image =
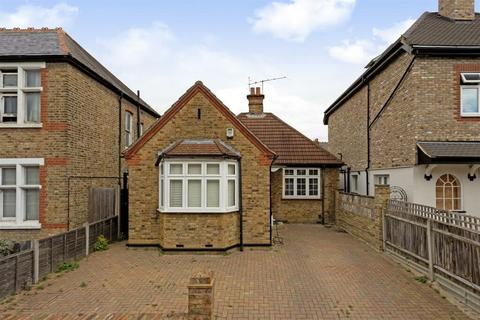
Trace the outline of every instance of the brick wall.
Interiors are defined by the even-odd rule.
[[[272,209],[273,217],[277,220],[292,223],[317,223],[321,221],[322,211],[322,203],[323,199],[311,199],[306,200],[300,199],[283,199],[283,169],[272,173]],[[334,168],[325,169],[324,177],[325,189],[325,216],[327,224],[334,221],[335,191],[337,187],[338,174],[338,169]]]
[[[373,247],[378,250],[382,249],[383,237],[382,227],[383,211],[386,207],[390,194],[389,186],[385,186],[375,185],[375,196],[373,197],[345,193],[337,191],[336,212],[337,226],[343,229],[349,233],[363,240]]]
[[[129,244],[159,244],[166,249],[175,243],[166,237],[171,235],[165,226],[174,223],[179,230],[184,230],[185,219],[177,217],[171,219],[171,215],[157,214],[158,202],[158,168],[154,165],[159,151],[179,139],[219,138],[230,144],[242,154],[242,187],[244,244],[270,245],[270,217],[269,204],[270,160],[239,130],[235,130],[235,135],[233,139],[226,139],[226,129],[233,126],[230,122],[212,103],[202,92],[197,92],[175,115],[163,128],[147,141],[128,163],[129,171],[130,203]],[[189,229],[187,234],[196,242],[188,242],[189,246],[197,248],[205,246],[205,240],[209,235],[199,237],[195,234],[207,228],[201,216],[192,215],[193,223],[197,222],[193,230]],[[222,216],[218,215],[213,223],[217,225],[222,225]],[[201,120],[197,119],[198,109],[201,109]],[[225,245],[218,241],[218,245]]]
[[[68,229],[68,176],[118,176],[118,96],[68,63],[48,63],[47,68],[42,70],[41,116],[42,128],[32,129],[0,129],[0,134],[5,138],[0,141],[0,158],[45,158],[45,164],[40,170],[40,180],[42,187],[40,198],[40,214],[41,230],[0,230],[0,238],[19,240],[44,237]],[[70,197],[70,228],[77,227],[86,221],[88,204],[88,188],[96,186],[118,186],[118,181],[110,179],[89,179],[85,180],[71,180]],[[148,114],[142,112],[142,119],[146,128],[156,120]],[[124,100],[123,114],[128,107],[136,115],[136,107]]]

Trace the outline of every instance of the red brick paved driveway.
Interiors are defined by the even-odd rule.
[[[215,274],[215,316],[219,319],[438,319],[467,319],[461,312],[426,285],[416,282],[413,275],[349,235],[315,225],[287,225],[281,231],[286,243],[271,250],[248,250],[227,255],[163,255],[153,249],[127,249],[124,244],[115,244],[106,252],[96,253],[80,262],[80,269],[60,276],[53,275],[42,284],[43,289],[35,288],[0,306],[0,319],[16,318],[35,319],[168,319],[169,314],[186,312],[187,303],[187,283],[190,275],[199,270],[213,270]]]

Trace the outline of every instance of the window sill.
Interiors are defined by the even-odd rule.
[[[0,230],[12,230],[31,229],[41,229],[41,224],[38,222],[34,222],[19,224],[17,224],[13,222],[3,221],[5,222],[0,221]]]
[[[177,210],[171,209],[167,210],[163,209],[157,209],[157,213],[176,214],[225,214],[238,212],[240,210],[237,208],[233,209],[229,209],[225,210],[218,211],[220,210],[214,211],[209,211],[200,209],[198,210],[190,210],[186,211],[181,209]]]
[[[12,124],[1,123],[0,125],[0,129],[9,128],[15,129],[22,128],[42,128],[43,126],[43,124],[42,123],[36,124],[20,124],[16,123]]]
[[[283,195],[282,200],[315,200],[319,201],[317,200],[322,200],[322,198],[320,197],[288,197],[284,196]]]

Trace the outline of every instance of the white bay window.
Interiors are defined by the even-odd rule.
[[[320,188],[320,168],[283,168],[283,199],[321,199]]]
[[[236,161],[228,160],[217,161],[213,160],[173,160],[167,159],[160,162],[159,193],[159,206],[161,211],[166,212],[229,212],[238,210],[238,165]]]
[[[40,183],[40,166],[43,165],[43,159],[0,159],[0,229],[15,229],[40,228],[39,217],[40,193],[41,186]]]
[[[41,127],[41,121],[40,117],[41,103],[40,95],[42,90],[41,83],[40,69],[45,67],[45,63],[2,63],[0,66],[0,127]]]

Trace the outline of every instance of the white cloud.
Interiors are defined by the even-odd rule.
[[[78,12],[78,8],[64,3],[59,3],[52,7],[45,7],[29,4],[20,6],[13,12],[6,12],[0,11],[0,26],[9,28],[18,27],[22,28],[31,27],[64,27],[69,26]]]
[[[349,18],[355,4],[356,0],[292,0],[288,3],[278,2],[273,2],[255,12],[255,17],[250,20],[254,31],[260,33],[272,33],[275,37],[287,40],[302,42],[314,31],[337,25],[341,23]]]
[[[408,19],[407,20],[397,23],[390,27],[384,29],[374,28],[372,31],[372,39],[345,40],[339,45],[328,48],[328,51],[331,57],[340,61],[352,64],[364,64],[377,56],[391,44],[399,38],[416,20]]]
[[[132,89],[140,89],[145,99],[162,114],[172,104],[197,80],[202,80],[235,114],[249,110],[246,97],[248,90],[247,83],[249,75],[257,80],[284,74],[266,58],[248,52],[232,53],[223,49],[217,49],[211,35],[194,44],[177,37],[165,24],[155,23],[143,28],[132,28],[121,32],[115,36],[108,39],[97,39],[95,56]],[[319,103],[318,99],[324,99],[326,94],[315,91],[315,96],[309,96],[303,82],[288,79],[266,84],[265,110],[277,114],[311,138],[319,137],[326,139],[326,128],[322,126],[323,113],[321,108],[326,102]]]

